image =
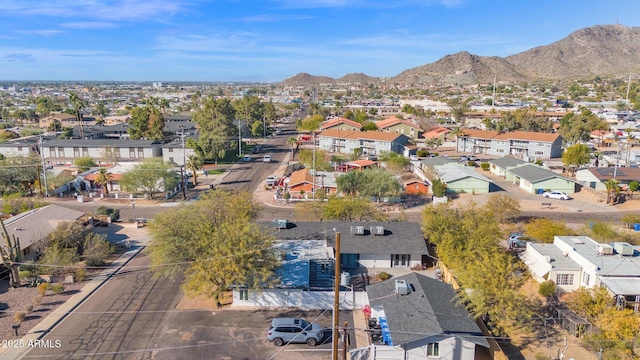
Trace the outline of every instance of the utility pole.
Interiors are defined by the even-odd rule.
[[[46,170],[44,154],[43,142],[43,138],[41,134],[39,137],[39,145],[42,164],[43,178],[44,185],[45,191],[45,197],[49,197],[48,190],[46,175]]]
[[[313,199],[315,202],[316,196],[316,146],[316,136],[314,131],[313,134],[313,178],[312,191]]]
[[[186,188],[187,184],[186,179],[186,162],[185,147],[185,143],[184,126],[181,130],[182,150],[183,163],[181,167],[181,175],[182,185],[183,195],[183,199],[186,199]]]
[[[336,232],[335,237],[335,260],[334,283],[334,296],[333,317],[332,340],[332,344],[333,348],[332,352],[333,356],[333,360],[338,360],[338,340],[339,332],[338,334],[339,304],[340,276],[340,232]]]
[[[242,156],[242,143],[241,126],[241,122],[242,121],[238,120],[238,132],[239,130],[238,139],[239,140],[238,147],[238,157]]]

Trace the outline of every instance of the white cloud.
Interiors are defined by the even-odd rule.
[[[305,20],[314,18],[308,15],[289,15],[267,14],[258,15],[240,18],[240,22],[241,21],[249,23],[258,22],[276,22],[292,20]]]
[[[48,29],[41,29],[39,30],[19,30],[15,32],[17,33],[31,35],[49,36],[56,35],[64,32],[60,30]]]
[[[129,21],[153,19],[157,17],[170,16],[186,11],[188,2],[174,0],[116,0],[112,1],[88,0],[75,1],[71,0],[51,0],[44,3],[39,0],[5,0],[0,3],[0,14],[5,14],[22,17],[27,16],[43,16],[65,18],[97,19],[113,21]]]
[[[85,22],[72,22],[62,23],[60,27],[71,29],[105,29],[114,28],[118,26],[118,24],[111,22],[87,21]]]

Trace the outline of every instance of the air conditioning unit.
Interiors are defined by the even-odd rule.
[[[275,226],[275,228],[280,229],[287,229],[287,226],[288,220],[284,219],[286,220],[279,219],[281,220],[275,219],[277,220],[273,220],[273,222]]]
[[[364,226],[351,226],[350,229],[352,235],[363,235],[365,234],[364,230]]]
[[[598,244],[598,254],[601,255],[612,255],[614,251],[613,247],[607,244]]]
[[[612,245],[614,250],[619,254],[625,256],[631,256],[634,254],[634,250],[633,246],[626,242],[613,242]]]
[[[383,226],[371,226],[370,228],[370,232],[373,236],[374,235],[380,236],[385,234]]]
[[[405,280],[395,280],[395,291],[397,295],[407,295],[409,294],[411,290],[409,286],[409,284],[407,284]]]

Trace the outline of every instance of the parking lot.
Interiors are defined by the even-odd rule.
[[[171,313],[167,318],[160,336],[154,342],[151,347],[156,349],[153,359],[193,359],[283,359],[287,360],[304,359],[331,359],[331,335],[332,315],[331,311],[268,310],[225,310],[217,311],[193,310],[181,310]],[[277,347],[267,340],[267,333],[270,322],[275,317],[299,317],[309,321],[315,321],[327,330],[321,344],[313,347],[303,344],[291,344],[281,347]],[[347,310],[339,313],[341,326],[345,320],[353,327],[352,313]],[[351,340],[355,339],[352,331]],[[350,348],[354,347],[355,340]]]

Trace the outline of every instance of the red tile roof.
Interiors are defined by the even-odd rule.
[[[293,186],[304,183],[309,183],[313,184],[313,176],[309,173],[310,169],[306,168],[296,171],[295,171],[291,174],[289,182],[289,186]]]
[[[343,124],[349,125],[359,129],[362,128],[362,124],[359,123],[348,119],[339,117],[340,118],[336,118],[325,121],[321,124],[320,128],[323,129],[328,129],[338,125]]]
[[[354,161],[348,162],[346,163],[348,166],[361,167],[371,166],[376,164],[376,162],[371,160],[358,160]]]
[[[398,117],[389,117],[389,118],[376,122],[375,121],[376,126],[380,129],[382,129],[399,124],[403,124],[414,128],[419,129],[419,126],[415,124],[405,120],[397,118]]]
[[[358,131],[344,130],[332,129],[328,129],[319,134],[320,137],[329,137],[347,139],[362,139],[371,140],[392,141],[403,135],[398,133],[375,131],[364,131],[366,132]]]

